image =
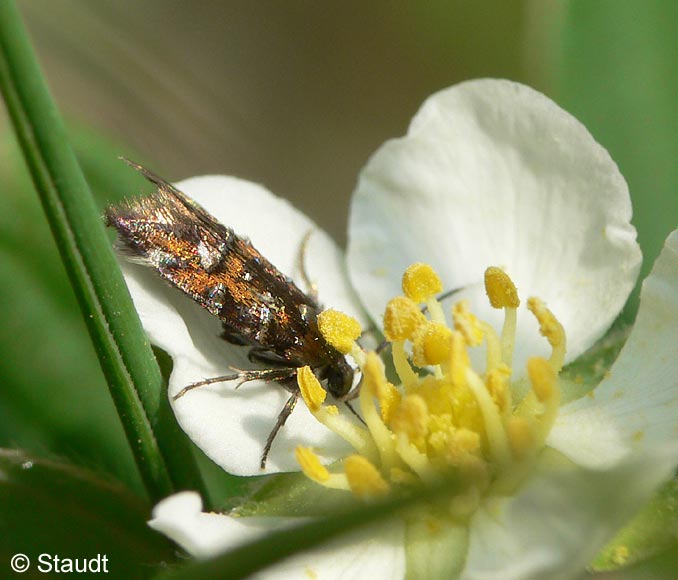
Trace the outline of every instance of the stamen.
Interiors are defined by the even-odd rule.
[[[510,386],[507,381],[511,375],[511,370],[503,363],[496,368],[487,373],[486,380],[488,390],[492,396],[505,420],[511,414],[512,408],[512,396]]]
[[[304,401],[309,409],[313,413],[317,413],[320,409],[326,398],[327,392],[322,386],[310,367],[311,366],[304,366],[297,370],[297,382],[301,392]]]
[[[352,422],[346,417],[339,414],[336,406],[323,406],[327,394],[309,366],[299,368],[297,375],[297,381],[302,397],[308,408],[317,420],[349,443],[359,452],[372,457],[376,455],[376,449],[368,431]]]
[[[561,400],[557,374],[564,362],[565,336],[561,325],[541,301],[532,298],[527,302],[552,348],[551,359],[535,358],[528,360],[527,373],[532,388],[516,407],[512,401],[511,368],[516,330],[518,293],[510,277],[498,268],[488,268],[485,273],[486,290],[492,306],[504,309],[504,323],[501,336],[488,324],[475,318],[465,300],[454,305],[452,312],[454,331],[448,325],[436,295],[443,289],[438,275],[427,264],[414,264],[406,271],[402,281],[404,295],[390,300],[384,314],[384,335],[392,344],[393,363],[399,378],[398,388],[387,381],[384,364],[376,352],[364,352],[356,343],[361,328],[355,320],[335,311],[325,311],[319,318],[319,326],[326,339],[342,353],[354,355],[364,378],[358,396],[366,429],[339,413],[339,408],[325,404],[326,392],[309,366],[297,370],[300,393],[315,418],[350,443],[359,454],[346,458],[342,474],[332,474],[311,449],[297,448],[297,458],[305,475],[324,486],[352,490],[358,497],[369,498],[389,493],[391,486],[410,486],[418,481],[433,483],[452,470],[464,487],[450,502],[445,517],[464,520],[472,515],[485,493],[504,495],[512,493],[534,468],[535,460],[555,422]],[[482,375],[471,367],[469,348],[481,345],[486,338],[487,365]],[[426,317],[419,306],[424,302],[429,309]],[[418,375],[416,368],[428,367]]]
[[[370,498],[387,495],[390,490],[390,487],[375,466],[365,458],[359,455],[353,455],[348,457],[344,461],[344,468],[351,491],[357,496],[361,498]]]
[[[391,299],[387,305],[384,314],[384,334],[386,339],[391,342],[408,340],[421,325],[426,323],[426,319],[416,303],[409,298],[402,296]]]
[[[454,430],[450,435],[448,442],[447,457],[453,465],[460,465],[465,458],[469,455],[476,455],[480,450],[480,437],[478,433],[464,428],[460,428]]]
[[[452,317],[456,330],[462,333],[468,345],[474,347],[479,346],[482,342],[484,334],[483,326],[477,318],[470,311],[468,301],[463,300],[458,302],[453,306],[452,313]]]
[[[419,379],[417,374],[412,369],[405,349],[405,345],[404,341],[396,341],[392,343],[392,358],[397,375],[406,391],[407,391],[415,387]]]
[[[552,348],[552,354],[549,361],[555,372],[558,373],[562,369],[564,362],[566,350],[566,336],[562,326],[555,316],[545,305],[541,300],[535,297],[530,297],[527,304],[529,309],[538,320],[540,327],[540,332],[548,341]]]
[[[403,276],[402,281],[402,286],[404,294],[418,304],[425,303],[432,321],[445,324],[445,317],[441,306],[437,300],[436,295],[442,292],[443,286],[440,278],[433,268],[429,265],[424,263],[415,263],[408,267]]]
[[[487,352],[486,357],[486,370],[488,372],[496,368],[503,363],[502,346],[499,337],[493,327],[489,324],[485,322],[481,322],[486,340],[486,348]]]
[[[482,413],[491,454],[494,460],[501,465],[506,465],[510,460],[510,452],[508,442],[499,411],[488,391],[485,385],[475,372],[468,368],[466,372],[467,384],[475,397]]]
[[[328,488],[346,490],[351,490],[348,481],[344,474],[332,474],[321,464],[318,456],[309,448],[297,446],[295,453],[296,458],[304,474],[310,479]]]
[[[513,454],[516,459],[520,460],[526,457],[530,452],[535,450],[535,437],[529,422],[526,418],[514,416],[510,420],[507,426],[507,431]]]
[[[405,433],[401,433],[397,438],[396,445],[396,451],[405,464],[423,481],[428,482],[434,482],[438,476],[427,455],[419,451],[416,446],[409,441]]]
[[[413,342],[413,354],[412,359],[415,365],[419,367],[424,367],[430,365],[439,365],[449,362],[451,347],[451,339],[452,331],[445,325],[435,322],[429,322],[415,335]]]
[[[499,309],[506,308],[517,308],[520,302],[516,288],[509,276],[502,270],[496,267],[488,267],[485,272],[485,286],[488,297],[493,308]]]
[[[453,330],[451,337],[450,364],[450,378],[452,383],[455,387],[460,388],[464,386],[466,382],[466,372],[470,366],[470,362],[465,341],[462,334]]]
[[[488,267],[485,272],[485,282],[486,292],[493,308],[504,308],[504,322],[502,330],[501,342],[502,348],[502,361],[510,367],[512,363],[517,320],[517,309],[520,303],[516,287],[510,277],[502,270],[496,267]]]
[[[428,409],[425,400],[420,395],[409,395],[404,398],[394,414],[391,421],[390,426],[394,433],[398,434],[403,433],[407,435],[408,440],[418,445],[423,443],[423,439],[427,432],[428,416]]]
[[[295,450],[296,459],[305,475],[311,479],[319,483],[323,483],[329,479],[330,473],[320,462],[319,457],[313,452],[311,448],[301,446],[297,446]]]
[[[442,291],[442,283],[438,275],[430,265],[423,263],[415,263],[408,267],[403,276],[402,281],[402,285],[403,293],[417,304],[424,303]]]
[[[360,337],[362,330],[358,321],[351,317],[341,312],[330,309],[319,314],[317,318],[319,330],[328,343],[330,344],[343,354],[347,354],[351,353],[355,345],[355,341]]]
[[[367,354],[367,360],[363,370],[363,382],[360,393],[360,402],[363,418],[377,447],[383,468],[387,472],[397,464],[397,458],[393,438],[391,432],[386,425],[384,417],[390,415],[400,399],[400,395],[394,387],[386,382],[383,364],[374,351]],[[381,409],[381,415],[377,412],[374,402],[376,396]]]
[[[532,391],[537,400],[543,405],[543,412],[536,417],[539,428],[536,434],[536,441],[540,448],[544,443],[556,419],[560,405],[560,390],[557,375],[550,362],[540,357],[533,357],[528,360],[527,367],[528,374],[532,387]]]

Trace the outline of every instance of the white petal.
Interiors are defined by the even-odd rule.
[[[592,466],[609,465],[633,449],[648,449],[661,442],[678,439],[678,229],[669,236],[649,276],[643,283],[639,309],[633,329],[608,378],[604,379],[593,392],[591,397],[585,397],[563,407],[549,439],[548,443],[578,463]]]
[[[330,543],[320,548],[297,555],[273,567],[253,576],[253,578],[282,580],[311,577],[320,580],[346,579],[403,578],[405,569],[404,528],[400,523],[394,522],[387,526],[382,526],[376,530],[371,528]],[[224,515],[201,512],[201,500],[195,492],[182,492],[160,502],[154,510],[150,526],[166,535],[197,557],[209,557],[257,538],[272,530],[291,527],[301,520],[289,518],[235,518]]]
[[[568,468],[536,477],[515,496],[488,502],[473,518],[470,535],[470,546],[465,572],[461,575],[464,580],[563,580],[578,577],[598,552],[649,498],[657,487],[672,476],[674,466],[678,460],[678,445],[653,450],[650,454],[630,457],[610,471],[590,471],[583,468]]]
[[[542,298],[562,322],[568,334],[568,360],[575,358],[604,333],[621,309],[635,283],[641,259],[631,218],[631,206],[627,185],[607,152],[596,142],[582,124],[543,95],[518,83],[487,79],[463,83],[430,96],[412,121],[407,136],[387,142],[373,155],[361,175],[352,203],[349,232],[349,262],[351,278],[372,317],[380,317],[387,300],[400,293],[400,276],[409,263],[426,261],[439,271],[446,289],[468,287],[463,294],[471,299],[474,310],[499,326],[499,314],[489,311],[482,284],[484,269],[490,265],[504,267],[514,280],[523,299],[534,294]],[[517,368],[522,369],[526,356],[547,352],[546,342],[540,338],[531,317],[522,310],[519,316],[519,338],[516,348]]]
[[[365,321],[344,272],[343,256],[332,240],[309,219],[289,204],[258,185],[231,177],[210,176],[187,179],[176,186],[240,235],[249,237],[255,247],[284,273],[291,276],[303,290],[298,261],[302,240],[308,231],[312,232],[305,256],[305,267],[310,277],[317,285],[323,306],[337,308]],[[171,396],[190,383],[203,379],[233,373],[228,367],[252,368],[246,357],[247,349],[231,345],[219,337],[221,330],[220,321],[177,290],[164,283],[149,269],[125,263],[124,269],[129,288],[150,339],[173,357],[174,365],[168,392]],[[259,463],[264,444],[289,394],[277,385],[252,381],[236,391],[233,383],[221,383],[196,389],[172,404],[180,425],[198,446],[218,464],[231,473],[242,475],[261,474]],[[292,449],[296,444],[311,445],[329,461],[346,452],[346,447],[315,421],[301,402],[275,441],[267,465],[267,472],[298,470]]]

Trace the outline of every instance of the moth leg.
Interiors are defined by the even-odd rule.
[[[295,407],[299,397],[299,393],[297,392],[292,394],[285,404],[279,415],[275,424],[267,439],[262,455],[260,464],[261,470],[265,469],[268,456],[274,440],[281,429],[291,414]]]
[[[272,352],[269,349],[261,347],[254,347],[249,350],[248,355],[249,362],[258,363],[289,366],[289,361],[283,357]]]
[[[313,230],[308,230],[304,236],[300,245],[298,257],[297,259],[299,272],[306,288],[308,294],[317,305],[318,302],[318,289],[317,284],[313,282],[308,274],[306,267],[306,259],[308,248],[308,246]]]
[[[349,400],[344,400],[344,404],[349,410],[362,424],[366,426],[366,424],[364,420],[358,413],[351,404]],[[356,398],[357,394],[352,397],[352,398]],[[359,388],[355,390],[359,391]]]
[[[239,381],[235,388],[239,388],[243,383],[255,380],[269,381],[286,379],[296,375],[297,368],[283,368],[281,369],[247,370],[233,369],[238,371],[237,373],[210,378],[195,382],[188,385],[172,397],[173,402],[182,397],[188,392],[196,388],[220,382],[227,382],[237,380]]]

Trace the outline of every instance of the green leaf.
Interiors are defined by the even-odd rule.
[[[666,484],[640,513],[626,526],[620,531],[614,539],[601,553],[593,564],[593,569],[599,571],[612,570],[648,559],[678,545],[678,481],[674,480]]]
[[[645,561],[620,569],[614,571],[598,573],[594,573],[587,577],[599,580],[675,580],[678,567],[678,544],[674,544],[671,548],[660,553]]]
[[[37,577],[45,576],[35,572],[40,554],[57,555],[62,558],[95,558],[98,554],[107,556],[108,573],[114,578],[149,578],[158,567],[174,561],[174,550],[169,542],[146,526],[149,515],[149,507],[119,486],[107,482],[91,472],[66,464],[35,458],[18,451],[0,449],[0,526],[4,531],[0,549],[0,559],[6,571],[12,555],[19,553],[27,555],[31,561],[31,569]]]
[[[80,306],[147,491],[152,498],[159,499],[170,493],[174,487],[191,487],[201,489],[200,478],[189,453],[175,454],[174,443],[187,447],[180,437],[163,439],[165,453],[161,453],[153,430],[159,422],[165,422],[167,403],[162,391],[162,377],[135,313],[91,194],[68,142],[63,124],[48,92],[16,7],[10,0],[0,3],[0,86],[27,163]],[[169,467],[175,482],[170,479]]]

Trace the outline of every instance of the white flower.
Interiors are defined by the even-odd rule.
[[[499,266],[511,275],[521,296],[539,296],[562,325],[568,338],[550,344],[539,335],[539,324],[520,308],[501,350],[514,371],[508,389],[515,401],[537,385],[523,376],[529,357],[548,357],[555,372],[589,348],[610,326],[634,285],[640,262],[627,187],[613,162],[582,125],[541,94],[513,82],[484,80],[465,83],[431,96],[414,119],[406,137],[388,142],[369,160],[354,195],[349,234],[349,269],[353,285],[373,320],[379,321],[387,300],[400,293],[400,276],[412,262],[429,262],[440,274],[444,289],[460,288],[477,316],[501,330],[500,314],[484,299],[483,276],[487,266]],[[441,517],[443,531],[433,534],[418,521],[391,527],[389,537],[373,537],[364,559],[342,554],[364,541],[294,557],[292,566],[307,566],[321,578],[340,577],[347,562],[359,562],[359,579],[387,569],[387,577],[415,576],[425,570],[443,577],[486,578],[568,578],[583,568],[612,535],[671,474],[678,454],[673,441],[678,433],[678,370],[674,336],[678,320],[678,233],[673,233],[643,289],[638,317],[630,338],[608,376],[590,395],[558,407],[561,389],[566,400],[569,386],[549,377],[546,394],[527,415],[528,423],[549,413],[548,425],[537,432],[547,438],[541,451],[530,436],[525,448],[536,453],[528,471],[498,494],[492,486],[518,471],[517,436],[510,433],[511,409],[505,419],[506,442],[480,453],[465,432],[461,438],[483,466],[483,474],[451,512]],[[244,475],[258,474],[261,446],[287,396],[273,385],[247,384],[235,393],[227,383],[197,389],[174,403],[176,417],[193,440],[228,472]],[[219,322],[139,269],[128,266],[126,277],[150,338],[174,357],[170,396],[195,380],[228,373],[228,365],[242,366],[245,353],[219,340]],[[208,177],[184,181],[177,186],[238,233],[250,236],[255,246],[285,273],[294,276],[300,240],[313,225],[299,213],[258,186],[230,178]],[[201,557],[231,546],[242,528],[268,529],[269,524],[201,513],[197,499],[176,495],[157,507],[152,525]],[[294,447],[313,447],[325,462],[347,455],[349,448],[300,404],[272,447],[268,471],[295,469]],[[350,286],[345,281],[340,253],[320,231],[311,237],[307,267],[325,305],[362,318]],[[486,354],[479,348],[471,365],[482,376]],[[492,430],[486,414],[476,420],[485,438]],[[280,572],[280,577],[297,577],[300,567]],[[420,478],[415,456],[407,465]],[[398,480],[383,472],[387,487]],[[508,458],[502,465],[493,449]],[[370,462],[383,467],[383,456]],[[406,446],[397,449],[401,461]],[[463,519],[464,506],[473,506]]]

